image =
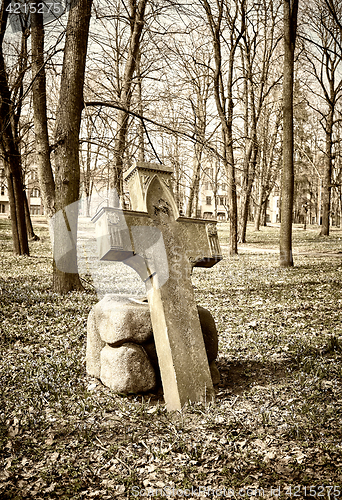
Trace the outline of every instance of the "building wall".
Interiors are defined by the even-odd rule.
[[[266,222],[272,223],[276,223],[280,222],[280,196],[276,195],[272,192],[270,195],[267,205],[266,212]]]
[[[228,216],[228,200],[227,183],[223,175],[217,175],[216,201],[213,188],[214,184],[213,181],[215,178],[214,168],[208,167],[204,169],[203,176],[200,187],[198,209],[198,216],[202,218],[211,218],[223,221],[227,220]]]
[[[207,180],[205,176],[201,184],[199,196],[199,204],[198,217],[205,218],[211,218],[216,219],[219,221],[226,221],[229,217],[227,184],[223,176],[219,178],[217,185],[216,204],[215,203],[213,187],[213,183]],[[279,191],[277,189],[270,194],[266,210],[266,222],[272,223],[276,223],[280,222],[280,198]]]
[[[40,215],[44,215],[44,210],[40,192],[38,180],[38,176],[36,171],[32,170],[25,180],[26,192],[31,216]],[[5,215],[9,216],[10,212],[7,184],[6,180],[3,166],[0,165],[0,215]]]

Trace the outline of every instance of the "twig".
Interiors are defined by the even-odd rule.
[[[123,465],[127,468],[131,475],[131,470],[129,466],[123,462],[120,458],[119,459],[117,455],[115,458]]]
[[[100,443],[100,447],[105,451],[107,452],[108,451],[103,445],[99,438],[96,436],[95,439]]]

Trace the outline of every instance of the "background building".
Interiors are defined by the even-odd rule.
[[[44,209],[39,188],[38,175],[36,170],[30,170],[25,177],[24,183],[26,191],[30,213],[31,216],[44,215]],[[5,176],[4,166],[0,165],[0,214],[7,215],[7,217],[10,213],[9,200],[8,193],[7,180]]]

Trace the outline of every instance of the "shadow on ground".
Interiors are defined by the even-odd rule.
[[[218,387],[220,391],[225,391],[235,395],[240,395],[244,392],[250,390],[254,385],[265,386],[280,379],[284,379],[288,377],[288,372],[283,360],[280,362],[254,362],[249,360],[243,361],[232,361],[224,357],[220,357],[217,361],[217,365],[221,376],[221,379]]]

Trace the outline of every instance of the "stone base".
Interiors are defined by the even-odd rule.
[[[118,393],[133,393],[146,392],[155,388],[156,384],[155,372],[151,363],[144,349],[138,345],[130,343],[131,344],[125,344],[117,348],[113,348],[107,345],[101,350],[100,360],[101,364],[100,380],[106,386]]]
[[[88,317],[87,332],[86,369],[88,374],[100,379],[104,385],[119,393],[136,393],[149,391],[161,385],[161,381],[157,355],[154,342],[148,303],[128,296],[107,295],[93,307]],[[212,379],[214,385],[219,384],[220,376],[215,361],[218,351],[218,337],[214,320],[209,311],[198,305],[199,316]]]

